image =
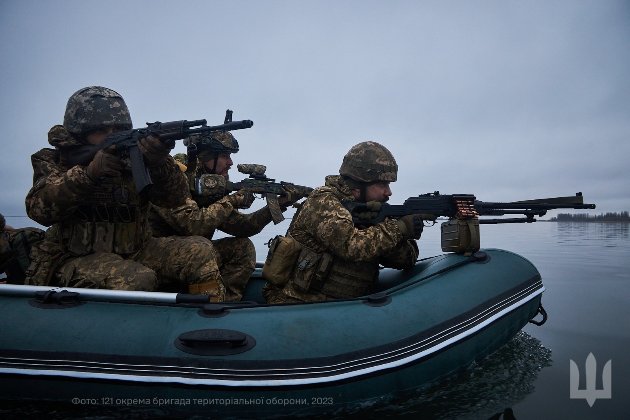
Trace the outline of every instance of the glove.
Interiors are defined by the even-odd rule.
[[[104,177],[108,177],[112,178],[121,177],[124,166],[122,162],[118,156],[112,153],[114,151],[109,148],[105,150],[99,150],[87,167],[86,171],[88,176],[93,180],[97,180]]]
[[[402,217],[396,221],[404,237],[408,239],[420,239],[423,229],[423,220],[420,214],[414,214],[412,215],[407,215]]]
[[[369,222],[376,218],[382,206],[382,203],[378,201],[370,201],[364,204],[366,206],[362,206],[361,209],[352,214],[361,221]]]
[[[254,200],[254,196],[252,192],[241,190],[229,195],[227,198],[234,208],[242,209],[246,209],[250,207]]]
[[[149,167],[162,166],[167,160],[169,156],[169,152],[174,148],[174,142],[170,142],[164,143],[154,136],[150,135],[138,141],[138,147],[144,156],[145,161]]]
[[[289,185],[285,185],[284,188],[286,195],[279,196],[278,202],[283,211],[287,209],[287,208],[306,196],[306,195],[300,192],[296,189]]]

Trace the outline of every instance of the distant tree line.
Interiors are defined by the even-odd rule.
[[[585,213],[573,214],[569,214],[561,213],[549,220],[552,221],[560,221],[583,222],[630,222],[630,215],[628,211],[624,211],[619,213],[613,212],[604,213],[597,215],[593,215]]]

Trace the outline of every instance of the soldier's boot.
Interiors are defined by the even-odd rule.
[[[204,276],[199,283],[188,284],[188,292],[192,294],[199,294],[208,295],[209,302],[221,302],[225,301],[225,287],[223,284],[220,274],[216,272],[212,275]]]

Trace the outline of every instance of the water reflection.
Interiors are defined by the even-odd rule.
[[[570,243],[586,241],[586,240],[601,241],[605,242],[604,246],[616,246],[616,241],[621,240],[627,240],[630,235],[630,224],[626,223],[602,222],[601,223],[595,222],[584,223],[576,222],[556,222],[556,230],[559,243]]]
[[[534,391],[534,383],[540,371],[551,364],[551,351],[542,345],[540,341],[524,332],[520,332],[517,336],[496,352],[457,376],[450,377],[435,387],[417,392],[413,395],[402,396],[393,401],[388,401],[386,405],[344,417],[356,419],[391,417],[438,419],[477,419],[504,418],[511,413],[510,407],[523,399]],[[514,413],[517,419],[519,413]]]

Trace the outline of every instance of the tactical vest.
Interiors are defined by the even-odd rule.
[[[369,294],[378,276],[378,260],[357,262],[344,260],[327,252],[308,235],[293,227],[298,220],[302,207],[293,217],[289,230],[294,239],[299,242],[302,247],[294,268],[292,272],[291,286],[298,292],[313,293],[320,293],[329,298],[336,299],[352,298]],[[346,192],[334,187],[326,185],[315,190],[315,194],[331,194],[340,200],[345,197]]]
[[[57,231],[58,238],[66,250],[75,255],[84,255],[96,252],[104,252],[125,255],[134,253],[141,249],[146,241],[150,238],[150,230],[146,213],[148,208],[146,203],[142,203],[140,197],[136,194],[130,178],[124,178],[121,183],[105,183],[93,189],[80,205],[73,209],[69,216],[58,224]]]
[[[318,292],[335,299],[353,298],[364,295],[369,293],[378,276],[378,263],[364,262],[354,262],[346,261],[325,252],[316,252],[302,244],[302,249],[297,259],[293,274],[292,284],[298,291],[307,292]]]

